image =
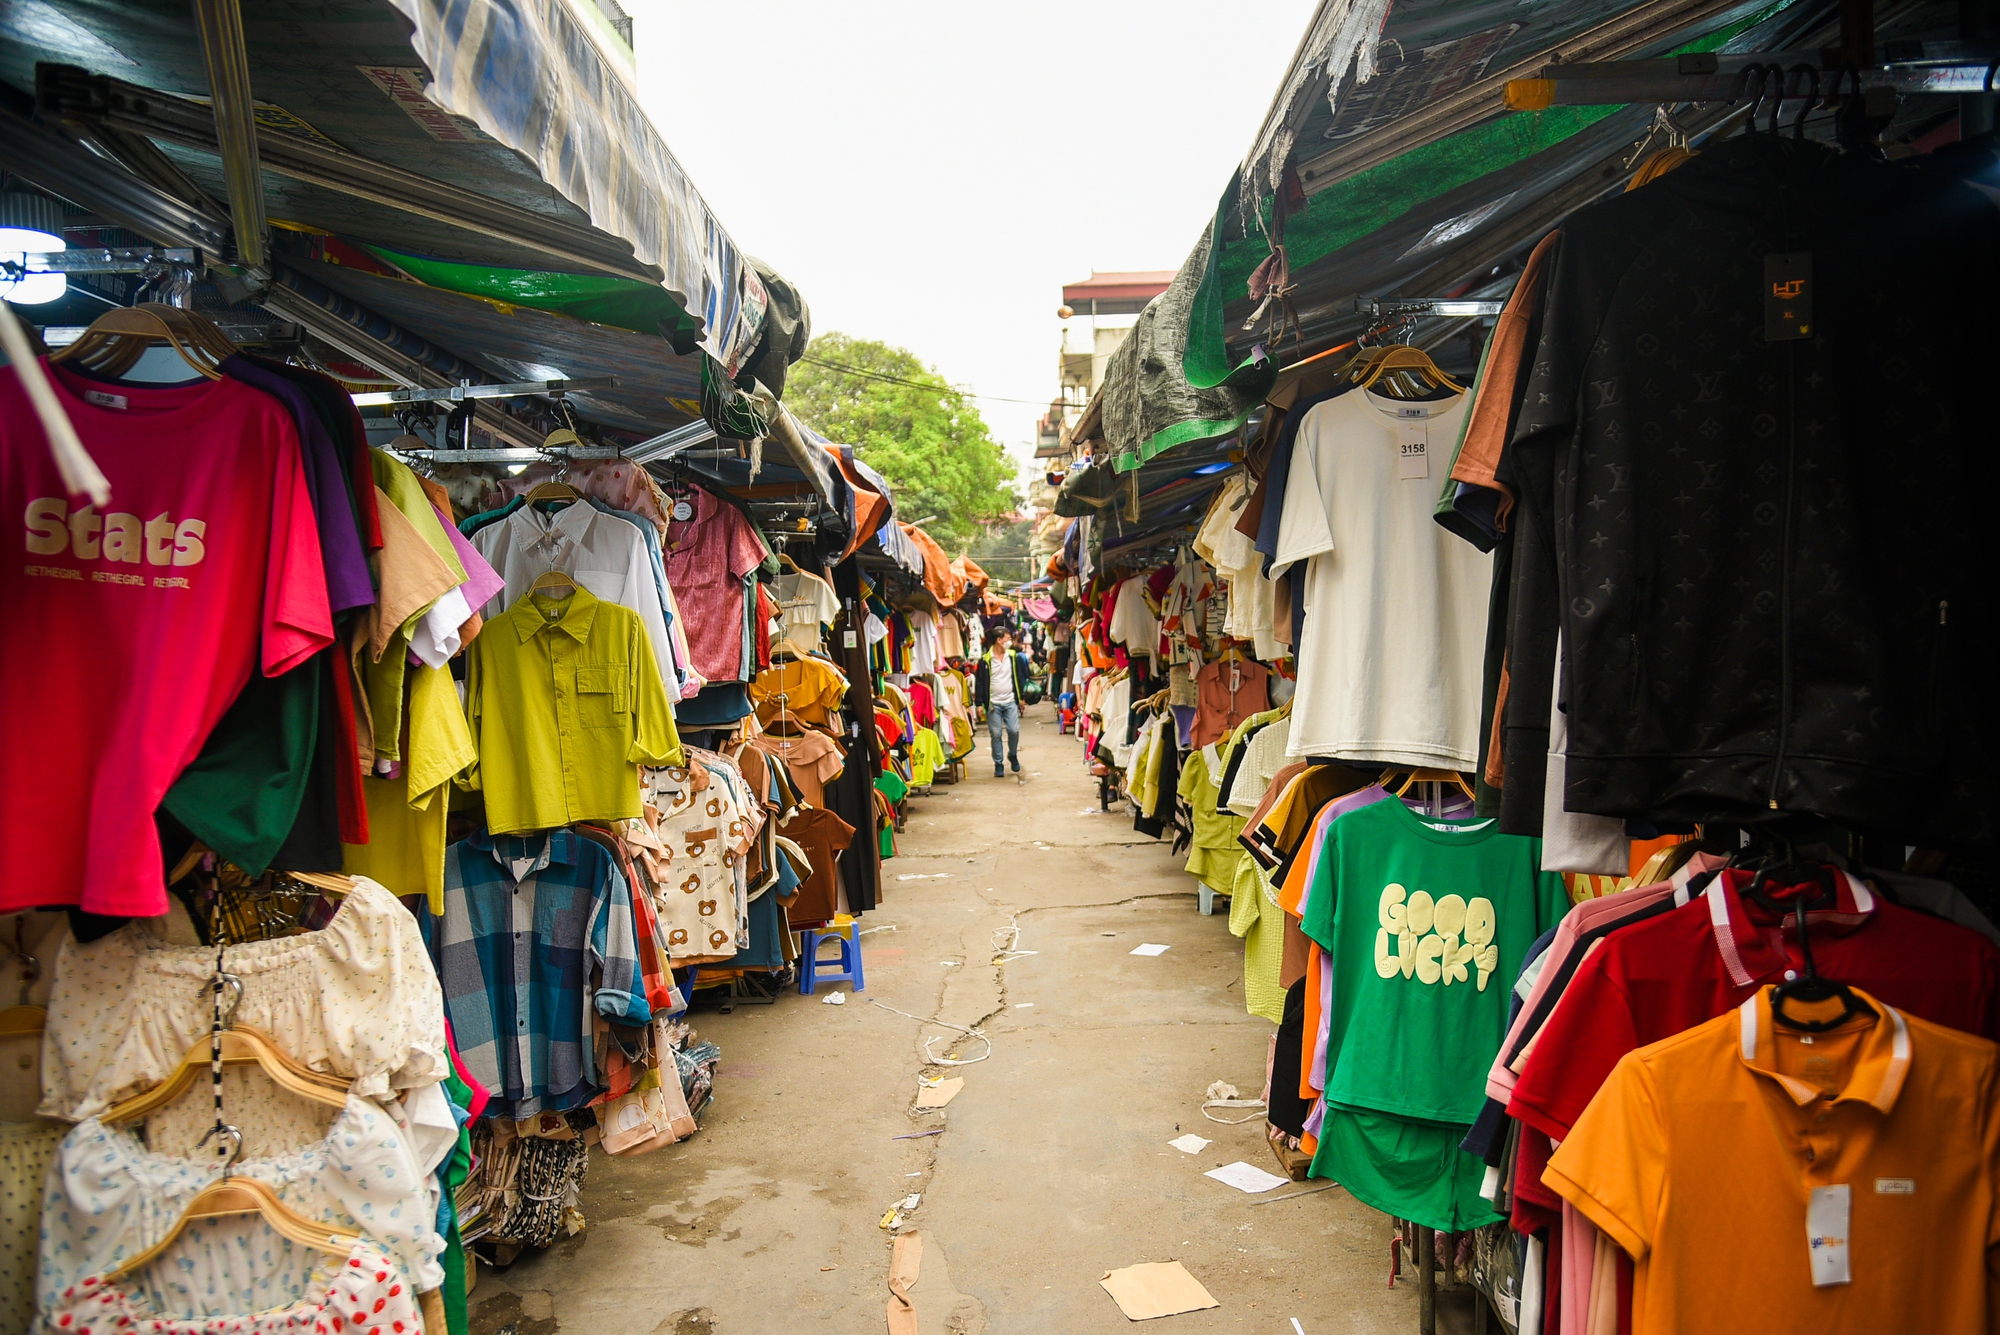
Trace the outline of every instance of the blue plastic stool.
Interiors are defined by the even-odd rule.
[[[862,955],[858,925],[850,916],[842,915],[822,929],[808,929],[801,932],[801,953],[799,961],[799,988],[802,995],[813,995],[820,983],[848,982],[853,992],[865,990]],[[840,948],[839,961],[821,960],[818,953],[821,944],[827,940],[837,941]]]

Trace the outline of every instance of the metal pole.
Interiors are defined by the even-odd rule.
[[[192,0],[210,84],[214,118],[234,227],[238,258],[249,268],[264,272],[268,266],[265,205],[254,114],[254,100],[239,0]]]
[[[1843,63],[1858,68],[1871,64],[1874,44],[1874,0],[1840,0],[1839,12],[1840,26],[1840,54]]]

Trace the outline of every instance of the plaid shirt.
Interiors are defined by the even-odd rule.
[[[494,1095],[497,1113],[516,1118],[581,1106],[598,1092],[590,1012],[638,1026],[650,1021],[634,924],[631,888],[605,849],[561,829],[535,836],[476,835],[447,850],[443,912],[434,947],[447,1011],[466,1069]]]

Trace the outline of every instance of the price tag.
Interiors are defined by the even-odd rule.
[[[692,519],[695,514],[694,506],[686,500],[678,500],[672,507],[672,517],[675,521],[684,522]]]
[[[843,636],[843,644],[845,648],[850,649],[857,647],[857,635],[855,631],[851,630],[846,630]]]
[[[1816,1288],[1851,1283],[1849,1239],[1851,1192],[1847,1183],[1832,1186],[1812,1188],[1809,1200],[1806,1224],[1812,1282]]]
[[[1398,424],[1398,479],[1424,479],[1428,477],[1428,423],[1424,420],[1400,420]]]

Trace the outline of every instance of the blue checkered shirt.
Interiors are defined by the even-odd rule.
[[[451,846],[446,854],[444,907],[433,944],[448,1017],[465,1067],[492,1093],[498,1114],[517,1118],[582,1106],[598,1092],[591,1012],[635,1026],[649,1021],[632,914],[631,889],[606,850],[564,829],[543,834],[471,837]]]

